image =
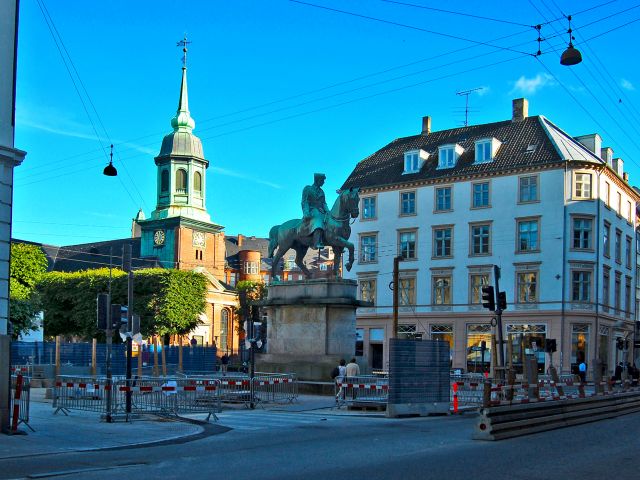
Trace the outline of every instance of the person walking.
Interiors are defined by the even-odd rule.
[[[229,358],[229,357],[226,352],[221,358],[221,371],[222,373],[226,373],[228,368]]]
[[[360,370],[355,358],[352,358],[349,364],[346,365],[345,371],[345,375],[348,377],[352,377],[360,375]]]
[[[345,359],[341,359],[338,366],[334,369],[335,377],[332,373],[332,377],[335,382],[340,385],[338,390],[336,394],[336,404],[340,404],[340,401],[344,399],[343,386],[342,381],[346,374],[346,363]]]

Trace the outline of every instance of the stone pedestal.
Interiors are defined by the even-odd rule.
[[[261,304],[269,310],[269,321],[267,329],[267,353],[256,355],[256,370],[267,372],[295,372],[301,380],[330,380],[331,371],[343,357],[348,362],[355,352],[356,307],[369,305],[356,299],[357,281],[341,279],[314,279],[294,282],[273,283],[269,286],[268,299]]]

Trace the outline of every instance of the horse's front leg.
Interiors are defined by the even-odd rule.
[[[348,250],[349,254],[348,261],[345,267],[348,271],[350,271],[354,263],[354,247],[353,243],[350,242],[346,240],[345,239],[346,247]]]

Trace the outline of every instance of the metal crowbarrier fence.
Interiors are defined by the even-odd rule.
[[[30,378],[19,374],[11,377],[10,413],[10,420],[11,430],[15,432],[20,424],[26,425],[31,431],[36,431],[29,425],[30,391]]]
[[[335,383],[335,390],[336,406],[339,408],[344,405],[351,406],[386,406],[388,401],[388,393],[389,387],[388,378],[370,375],[371,376],[337,377]]]

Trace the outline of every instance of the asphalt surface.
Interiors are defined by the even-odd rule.
[[[640,435],[640,414],[627,415],[614,419],[497,442],[471,441],[471,433],[476,419],[475,415],[398,419],[387,419],[381,416],[330,415],[328,411],[318,409],[299,412],[256,410],[223,411],[218,424],[230,429],[225,433],[199,436],[188,442],[95,451],[65,452],[28,457],[0,459],[0,478],[54,478],[95,479],[128,477],[135,478],[177,478],[284,479],[448,479],[622,479],[640,479]]]

